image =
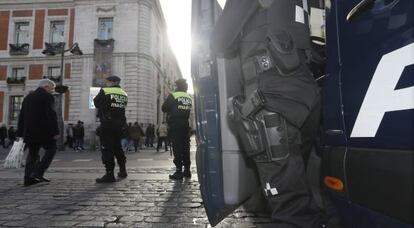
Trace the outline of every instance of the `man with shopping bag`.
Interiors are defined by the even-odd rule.
[[[48,79],[42,79],[39,83],[38,88],[24,98],[19,116],[17,136],[23,138],[29,150],[26,160],[24,180],[24,186],[29,186],[41,182],[48,182],[50,181],[42,176],[50,165],[56,152],[56,140],[59,134],[56,111],[54,109],[54,98],[52,94],[55,88],[55,83]],[[39,151],[41,147],[44,148],[45,152],[44,156],[39,160]]]

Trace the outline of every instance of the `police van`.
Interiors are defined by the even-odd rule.
[[[316,191],[320,191],[319,186],[327,191],[341,219],[343,227],[413,227],[414,223],[414,0],[327,0],[310,2],[324,8],[324,22],[321,23],[326,39],[315,38],[315,46],[325,49],[326,65],[324,76],[318,79],[323,95],[323,113],[319,147],[315,147],[315,153],[307,169]],[[239,144],[231,129],[228,119],[228,100],[241,90],[239,83],[240,65],[237,59],[232,60],[217,58],[208,51],[210,33],[221,12],[216,0],[193,0],[193,36],[198,41],[193,50],[192,72],[195,89],[195,96],[197,123],[197,152],[196,159],[201,192],[207,215],[211,224],[216,225],[229,214],[249,199],[257,191],[259,184],[253,165],[244,157]]]

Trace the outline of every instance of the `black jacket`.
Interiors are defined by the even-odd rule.
[[[176,91],[168,96],[162,106],[162,111],[167,113],[167,122],[169,127],[172,128],[188,127],[189,123],[188,121],[190,114],[192,106],[192,100],[191,96],[187,93],[183,91]]]
[[[101,123],[110,122],[114,121],[124,123],[126,122],[125,112],[125,108],[127,104],[127,95],[118,85],[113,87],[108,87],[102,88],[98,94],[94,99],[94,104],[98,111],[98,116]]]
[[[59,134],[59,132],[56,113],[54,109],[54,99],[53,95],[52,95],[42,88],[37,88],[35,91],[27,95],[24,99],[22,104],[22,108],[19,115],[17,135],[19,137],[23,137],[26,142],[32,143],[34,142],[39,143],[43,143],[52,142],[55,136]]]

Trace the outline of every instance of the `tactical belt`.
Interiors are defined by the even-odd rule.
[[[257,55],[246,59],[242,66],[242,70],[245,81],[248,82],[252,80],[256,80],[259,74],[260,74],[275,68],[274,62],[271,56],[266,52],[261,55]]]

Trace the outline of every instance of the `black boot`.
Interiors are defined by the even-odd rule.
[[[176,170],[176,172],[174,174],[170,175],[169,176],[170,179],[177,180],[182,180],[183,178],[183,174],[181,170]]]
[[[111,183],[116,181],[114,175],[113,171],[107,171],[105,175],[103,177],[99,178],[96,179],[96,183]]]
[[[117,175],[119,178],[125,178],[127,177],[127,173],[125,164],[123,165],[121,165],[119,166],[120,170]]]
[[[191,171],[189,169],[185,169],[183,173],[183,177],[187,178],[191,178]]]
[[[25,176],[24,181],[24,186],[28,186],[36,184],[41,182],[41,181],[35,178],[26,178]]]

